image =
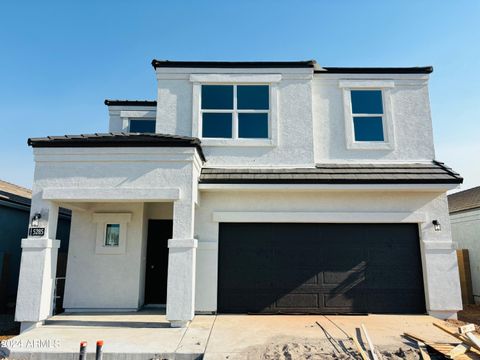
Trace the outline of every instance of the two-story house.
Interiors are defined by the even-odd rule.
[[[457,187],[463,178],[435,159],[428,91],[429,67],[399,68],[343,68],[321,67],[314,61],[282,62],[189,62],[153,60],[152,64],[158,81],[157,101],[106,101],[110,115],[109,133],[56,136],[28,139],[36,160],[29,235],[22,243],[23,250],[16,318],[23,330],[36,326],[50,316],[58,241],[54,238],[59,206],[73,210],[64,302],[67,311],[130,311],[149,305],[166,304],[166,316],[173,326],[184,326],[198,313],[372,313],[429,314],[442,318],[455,317],[461,302],[456,255],[451,236],[446,191]]]

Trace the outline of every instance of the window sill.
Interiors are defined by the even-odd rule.
[[[347,145],[347,149],[352,150],[393,150],[394,148],[393,144],[389,142],[353,142]]]
[[[221,146],[236,147],[234,146],[243,147],[272,147],[276,146],[272,139],[210,139],[203,138],[201,141],[202,146]]]

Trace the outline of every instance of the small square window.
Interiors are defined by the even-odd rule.
[[[351,107],[352,111],[354,136],[355,141],[364,142],[384,142],[383,116],[383,109],[382,90],[351,90]]]
[[[381,90],[351,90],[352,114],[383,114],[382,94]]]
[[[129,131],[129,132],[134,133],[155,133],[156,121],[154,120],[130,120]]]
[[[244,110],[269,110],[269,85],[237,85],[237,109]]]
[[[211,109],[222,110],[229,110],[233,109],[233,85],[202,85],[202,97],[201,99],[202,109],[211,110]]]
[[[238,113],[239,128],[239,132],[238,134],[239,138],[249,138],[264,139],[268,138],[268,113]]]
[[[375,117],[353,117],[355,138],[356,141],[384,141],[383,126],[382,121],[382,117],[379,116]]]
[[[203,113],[202,133],[202,137],[207,138],[232,138],[232,113]]]
[[[120,224],[106,224],[105,236],[105,240],[104,245],[108,247],[118,247],[119,245],[120,231]]]

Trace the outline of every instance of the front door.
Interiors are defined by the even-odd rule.
[[[148,225],[147,250],[146,275],[145,284],[145,304],[166,304],[167,283],[168,265],[168,241],[172,236],[173,220],[149,220]]]

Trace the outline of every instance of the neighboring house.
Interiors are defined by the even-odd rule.
[[[17,292],[21,253],[21,239],[27,236],[29,220],[31,196],[31,190],[0,180],[0,312],[7,312],[11,311],[15,303]],[[61,246],[59,250],[59,257],[63,260],[59,264],[57,276],[65,276],[66,260],[66,256],[68,245],[70,226],[70,211],[63,211],[59,219],[59,223],[57,233],[55,238],[61,240]]]
[[[22,322],[22,330],[37,326],[51,315],[53,264],[59,242],[55,239],[56,213],[60,205],[73,211],[64,305],[67,311],[134,311],[147,304],[166,304],[166,315],[172,326],[184,326],[198,313],[428,313],[441,318],[453,318],[462,307],[456,255],[451,236],[446,191],[456,188],[463,178],[435,159],[428,87],[430,67],[400,68],[322,68],[313,61],[283,62],[188,62],[152,61],[158,83],[156,101],[107,100],[110,117],[109,133],[29,138],[36,164],[31,215],[31,236],[22,240],[23,254],[16,319]]]
[[[458,192],[448,196],[448,200],[453,241],[457,243],[459,249],[469,249],[470,266],[472,281],[473,296],[476,303],[480,303],[480,186]]]

